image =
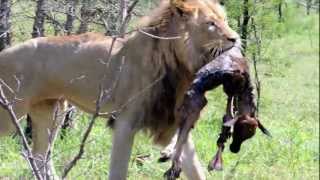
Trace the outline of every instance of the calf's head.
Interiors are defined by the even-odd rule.
[[[271,136],[271,135],[267,129],[261,124],[259,120],[254,117],[252,117],[248,115],[241,115],[232,121],[224,125],[231,126],[233,126],[232,141],[230,145],[230,151],[234,153],[238,153],[240,151],[241,145],[244,141],[252,137],[253,137],[256,132],[256,128],[258,128],[265,134],[269,136]]]

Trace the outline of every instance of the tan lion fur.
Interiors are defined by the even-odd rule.
[[[41,131],[41,128],[50,128],[51,117],[44,113],[38,116],[34,112],[39,111],[39,105],[46,104],[44,112],[53,111],[53,105],[45,103],[65,99],[81,109],[89,113],[94,113],[100,85],[107,92],[108,96],[103,103],[100,111],[107,112],[117,111],[114,124],[124,121],[135,132],[141,129],[149,130],[156,143],[164,145],[168,144],[176,131],[179,123],[175,121],[175,113],[185,91],[192,80],[194,73],[211,59],[213,50],[221,52],[225,49],[229,49],[233,44],[229,39],[237,39],[238,35],[230,29],[226,21],[226,17],[219,4],[214,1],[202,0],[186,0],[177,5],[164,0],[151,16],[143,18],[139,28],[146,32],[159,37],[168,37],[179,36],[179,39],[166,40],[159,38],[153,38],[143,33],[137,31],[123,38],[116,38],[109,62],[107,57],[113,38],[94,33],[57,37],[48,37],[33,39],[0,52],[0,77],[11,89],[4,87],[6,95],[13,101],[14,95],[21,100],[15,102],[14,108],[19,118],[27,114],[31,116],[34,128],[34,152],[42,155],[47,145],[47,131]],[[14,131],[8,116],[4,110],[0,108],[0,136]],[[125,170],[118,174],[111,173],[110,179],[124,178]],[[216,29],[212,32],[208,30],[208,22],[214,23]],[[111,162],[111,171],[119,168]],[[20,83],[18,88],[17,78]]]

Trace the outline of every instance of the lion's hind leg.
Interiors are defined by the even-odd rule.
[[[16,131],[16,129],[10,116],[8,111],[3,108],[0,105],[0,137],[3,136],[13,135]],[[26,113],[26,109],[25,104],[17,103],[13,106],[14,113],[15,113],[18,120],[22,119],[23,117]]]
[[[55,131],[59,131],[59,125],[61,125],[64,119],[65,115],[66,103],[62,100],[46,100],[31,106],[29,114],[31,118],[32,122],[32,137],[33,145],[32,152],[35,158],[37,159],[36,162],[40,171],[41,171],[42,175],[47,177],[50,179],[54,179],[55,174],[51,157],[46,157],[48,153],[52,152],[54,141],[56,135]],[[50,143],[50,148],[48,147]]]

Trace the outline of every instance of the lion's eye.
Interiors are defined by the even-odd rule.
[[[207,23],[208,25],[208,30],[211,31],[215,31],[216,27],[214,22],[209,22]]]
[[[215,23],[213,21],[209,21],[205,24],[208,24],[210,26],[215,26]]]

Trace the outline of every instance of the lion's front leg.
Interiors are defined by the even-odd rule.
[[[131,153],[132,145],[133,145],[134,137],[136,131],[133,128],[132,123],[134,120],[132,116],[130,117],[129,115],[123,114],[118,118],[116,119],[114,128],[113,137],[113,141],[111,155],[111,160],[109,174],[109,180],[125,180],[127,176],[128,165]]]
[[[162,151],[161,149],[160,155],[161,153],[160,159],[159,157],[158,162],[163,163],[161,162],[166,162],[172,159],[173,155],[175,151],[175,146],[177,142],[178,132],[179,131],[177,131],[172,138],[169,144],[164,147]]]
[[[191,135],[191,133],[188,138],[187,143],[183,146],[183,150],[181,158],[182,171],[184,172],[188,180],[204,180],[206,179],[203,167],[202,167],[195,150],[195,148]]]

